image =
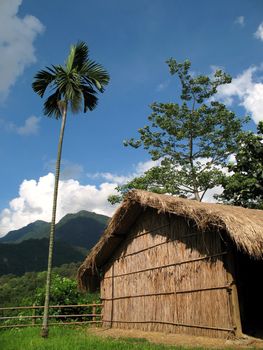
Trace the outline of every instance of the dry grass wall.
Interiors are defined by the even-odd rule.
[[[226,338],[235,334],[233,312],[231,305],[231,275],[226,271],[224,262],[227,256],[227,249],[218,232],[202,232],[195,228],[191,222],[187,223],[185,219],[171,214],[158,214],[157,210],[149,208],[143,212],[130,229],[127,235],[104,268],[104,275],[101,282],[101,295],[104,305],[103,325],[107,327],[126,328],[132,328],[150,331],[160,331]]]

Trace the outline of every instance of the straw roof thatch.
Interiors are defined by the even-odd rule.
[[[238,249],[256,258],[262,258],[263,254],[263,210],[247,209],[240,207],[208,203],[202,203],[192,200],[165,195],[161,195],[140,190],[134,190],[129,192],[120,206],[116,211],[99,241],[93,248],[79,269],[78,274],[79,285],[82,289],[92,285],[92,278],[97,280],[97,268],[105,264],[112,254],[114,250],[125,237],[129,229],[143,210],[148,207],[156,209],[160,213],[171,213],[185,218],[193,222],[201,231],[212,229],[220,231],[225,231],[232,240]]]

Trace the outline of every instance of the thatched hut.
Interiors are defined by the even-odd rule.
[[[107,327],[132,328],[149,331],[160,331],[226,338],[263,329],[263,286],[262,282],[263,262],[263,211],[216,204],[200,203],[195,201],[135,190],[129,193],[113,217],[104,233],[81,266],[78,273],[79,283],[82,288],[92,291],[100,284],[102,301],[104,305],[103,316],[103,325]]]

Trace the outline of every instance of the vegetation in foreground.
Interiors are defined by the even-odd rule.
[[[0,307],[21,306],[43,305],[45,296],[45,285],[46,272],[41,272],[37,273],[27,273],[23,276],[19,277],[10,275],[2,276],[0,278]],[[79,263],[71,263],[73,264],[64,265],[53,270],[53,274],[51,288],[51,297],[50,302],[54,305],[72,305],[81,304],[100,303],[99,296],[98,294],[82,293],[77,289],[76,273]],[[0,325],[6,325],[32,323],[31,319],[25,319],[23,316],[32,316],[32,309],[23,309],[21,310],[0,310],[0,317],[6,317],[22,316],[17,319],[8,319],[0,320]],[[65,309],[51,309],[50,312],[52,315],[63,314],[79,314],[92,313],[92,307],[83,308],[75,307],[69,307]],[[43,309],[37,309],[35,314],[38,316],[43,316]],[[36,323],[40,322],[42,318],[37,318]],[[99,313],[99,307],[96,311]],[[52,322],[56,322],[55,318]],[[61,321],[61,319],[56,321]]]
[[[46,271],[40,272],[27,272],[22,276],[6,275],[0,276],[0,307],[21,306],[28,306],[33,304],[42,305],[43,301],[44,288],[46,277]],[[55,267],[53,270],[53,276],[52,283],[53,287],[56,291],[53,302],[57,304],[63,304],[88,302],[90,298],[94,299],[94,295],[85,301],[82,299],[87,297],[88,293],[82,294],[77,291],[77,285],[76,278],[77,270],[81,262],[77,263],[65,264],[59,267]],[[69,302],[65,301],[70,296],[71,296]]]
[[[22,349],[27,350],[34,350],[36,349],[41,350],[45,349],[60,350],[60,349],[67,350],[82,350],[86,349],[103,350],[134,350],[138,349],[143,350],[173,350],[184,349],[183,347],[169,346],[149,343],[145,338],[124,338],[126,339],[101,338],[86,334],[86,328],[52,327],[50,330],[50,336],[47,340],[40,337],[40,332],[39,328],[15,329],[3,331],[0,332],[0,348],[7,350],[18,350]],[[188,348],[186,349],[190,350],[192,349]]]

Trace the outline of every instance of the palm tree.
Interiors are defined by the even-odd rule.
[[[48,67],[44,70],[39,71],[35,76],[32,86],[33,90],[43,98],[47,88],[51,88],[52,94],[44,101],[43,113],[49,117],[53,116],[57,119],[62,119],[58,148],[56,165],[55,178],[51,224],[50,233],[48,261],[45,302],[42,330],[41,337],[48,337],[48,325],[49,303],[51,275],[55,227],[58,188],[60,169],[61,155],[64,132],[68,109],[73,113],[80,112],[83,107],[84,113],[95,108],[98,102],[97,91],[102,92],[109,81],[109,75],[103,67],[95,62],[89,59],[89,53],[87,45],[83,42],[79,42],[72,46],[64,66],[59,65]]]

